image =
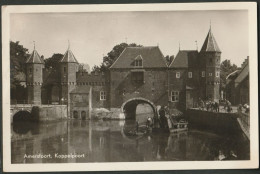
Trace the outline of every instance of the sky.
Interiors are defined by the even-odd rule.
[[[196,50],[196,40],[200,50],[208,32],[211,24],[212,31],[218,45],[222,52],[221,60],[230,59],[232,63],[240,66],[249,53],[248,42],[248,12],[245,10],[219,10],[217,11],[173,11],[139,12],[96,12],[74,13],[37,13],[11,14],[10,19],[10,41],[18,41],[31,53],[33,49],[33,41],[35,41],[35,46],[38,53],[46,58],[50,57],[55,53],[59,53],[64,54],[68,47],[68,39],[70,43],[70,48],[79,62],[88,64],[92,67],[95,65],[100,65],[102,61],[102,57],[112,50],[114,46],[123,42],[140,44],[144,46],[156,46],[158,45],[164,55],[172,55],[176,56],[179,50],[179,45],[181,50]]]

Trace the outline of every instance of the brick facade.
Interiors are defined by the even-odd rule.
[[[153,107],[157,105],[167,105],[172,109],[184,110],[192,107],[196,107],[198,103],[198,98],[215,100],[219,100],[220,69],[221,53],[210,29],[200,52],[196,50],[180,50],[175,59],[168,65],[163,55],[158,47],[127,47],[110,68],[108,72],[93,74],[78,71],[78,63],[72,52],[68,49],[60,62],[59,70],[44,70],[44,74],[42,74],[43,63],[31,63],[27,65],[27,84],[39,84],[43,83],[43,87],[39,85],[28,86],[28,98],[30,102],[35,101],[41,101],[41,94],[44,102],[49,101],[54,104],[69,104],[69,112],[71,116],[75,111],[79,112],[75,115],[80,117],[80,113],[88,113],[90,96],[92,108],[106,108],[110,109],[121,108],[123,104],[129,101],[133,102],[135,98],[149,104]],[[32,67],[33,71],[29,71]]]

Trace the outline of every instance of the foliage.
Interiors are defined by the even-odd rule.
[[[168,65],[170,65],[174,58],[174,55],[171,56],[167,55],[165,57],[167,64]]]
[[[59,63],[63,56],[63,54],[57,53],[56,53],[52,55],[53,56],[44,60],[45,62],[45,68],[47,69],[51,68],[58,69],[59,67]]]
[[[100,66],[96,66],[96,64],[92,69],[92,71],[100,71],[104,72],[108,70],[108,69],[115,61],[120,55],[126,47],[142,47],[142,45],[138,45],[134,43],[129,44],[125,43],[120,43],[122,44],[119,44],[113,47],[113,49],[108,53],[107,54],[107,55],[103,57],[103,61],[101,65]]]
[[[79,66],[78,71],[81,72],[90,72],[90,68],[88,64],[80,63]]]
[[[232,66],[230,60],[226,60],[228,59],[225,60],[221,63],[220,68],[221,73],[220,74],[220,78],[221,88],[225,88],[226,82],[226,77],[231,73],[237,70],[238,70],[238,69],[237,65],[233,64]]]
[[[20,45],[18,40],[17,42],[10,41],[10,72],[11,88],[15,88],[18,84],[19,86],[19,79],[15,77],[21,76],[20,75],[25,73],[26,68],[25,63],[28,57],[29,57],[28,50],[28,49],[23,47],[23,45]]]

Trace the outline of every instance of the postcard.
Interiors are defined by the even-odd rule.
[[[114,171],[137,170],[224,169],[258,168],[259,155],[258,142],[258,100],[257,41],[257,18],[256,3],[248,2],[234,2],[230,3],[194,3],[142,4],[78,5],[44,5],[2,6],[2,39],[3,118],[3,169],[7,172],[52,171]]]

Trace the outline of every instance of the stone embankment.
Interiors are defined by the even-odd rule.
[[[189,125],[197,128],[211,130],[216,132],[225,133],[233,133],[244,132],[248,139],[249,139],[249,133],[247,133],[249,129],[249,127],[245,127],[244,121],[242,121],[240,116],[239,113],[231,113],[209,112],[204,110],[194,109],[188,109],[185,114],[189,122]]]

